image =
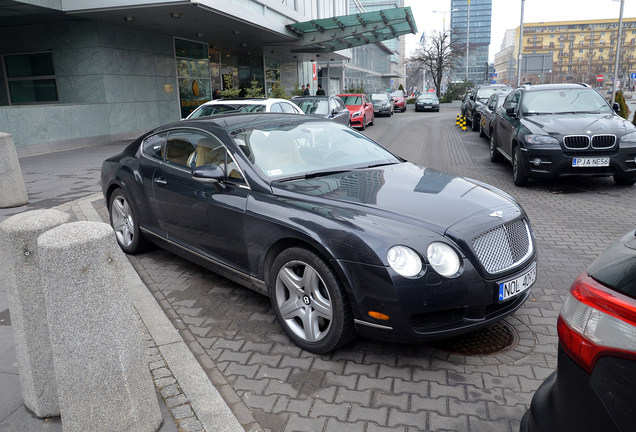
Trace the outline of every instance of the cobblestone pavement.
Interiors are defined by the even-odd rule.
[[[572,282],[613,240],[634,227],[636,212],[636,187],[618,187],[609,179],[563,179],[537,182],[526,188],[514,187],[510,164],[493,164],[488,160],[488,142],[472,132],[463,132],[454,126],[455,112],[421,113],[409,112],[378,120],[365,133],[411,161],[492,184],[508,192],[520,202],[529,214],[536,233],[540,254],[538,278],[531,297],[519,311],[505,320],[518,334],[516,345],[502,352],[486,356],[463,356],[446,352],[427,344],[405,345],[378,342],[361,338],[331,354],[320,356],[304,352],[291,343],[275,320],[269,299],[160,249],[129,258],[133,265],[178,329],[241,423],[249,430],[285,431],[472,431],[516,431],[535,390],[556,366],[556,320],[564,295]]]

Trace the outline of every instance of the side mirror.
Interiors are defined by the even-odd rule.
[[[338,115],[339,112],[338,109],[333,109],[331,114],[334,115],[332,116]]]
[[[612,107],[614,111],[614,112],[618,113],[620,111],[620,107],[619,103],[615,102],[614,102]]]
[[[508,116],[514,116],[516,111],[514,106],[510,106],[505,108],[505,111]]]
[[[225,173],[222,168],[215,164],[207,164],[196,168],[192,171],[192,175],[193,179],[203,182],[208,182],[215,183],[223,181],[225,178]]]

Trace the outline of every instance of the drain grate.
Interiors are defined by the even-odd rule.
[[[499,322],[491,327],[479,330],[478,331],[431,343],[432,347],[448,352],[467,356],[476,355],[488,355],[497,353],[505,349],[514,348],[518,342],[518,336],[513,327],[504,322]]]

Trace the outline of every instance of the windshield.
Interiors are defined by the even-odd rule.
[[[524,94],[522,105],[522,114],[540,114],[547,113],[551,114],[568,113],[613,113],[613,111],[603,97],[594,90],[587,88],[575,89],[552,89],[537,91],[529,91]]]
[[[491,88],[493,87],[489,88],[485,88],[477,90],[476,98],[479,99],[485,99],[485,100],[489,99],[491,95],[495,93],[499,93],[512,90],[510,88],[502,87]]]
[[[376,101],[380,102],[384,101],[388,101],[389,99],[388,95],[385,93],[376,93],[374,94],[370,94],[369,96],[372,101]]]
[[[298,124],[271,124],[239,129],[232,136],[240,149],[266,180],[280,181],[332,172],[400,162],[398,158],[382,147],[361,134],[345,126],[331,122],[309,122]]]
[[[345,105],[349,106],[350,105],[361,105],[362,103],[362,97],[360,96],[340,96],[341,100],[343,101]]]
[[[426,95],[422,95],[418,96],[417,101],[424,102],[424,101],[433,102],[438,102],[438,98],[437,97],[433,95],[425,94]]]
[[[263,104],[229,103],[225,104],[203,105],[193,112],[189,118],[194,118],[217,115],[219,114],[228,113],[255,112],[265,112],[265,105]]]
[[[400,90],[398,90],[391,93],[392,98],[393,97],[404,97],[404,93]]]
[[[329,114],[329,109],[328,99],[311,100],[313,99],[303,99],[295,103],[301,108],[301,110],[307,114],[323,115],[326,116]]]

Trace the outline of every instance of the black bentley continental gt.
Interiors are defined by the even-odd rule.
[[[422,342],[453,336],[493,324],[518,309],[528,297],[537,274],[535,239],[528,217],[515,199],[489,185],[409,163],[356,131],[328,120],[300,115],[263,113],[259,114],[233,114],[183,121],[159,127],[132,142],[123,152],[104,161],[102,169],[102,187],[118,242],[125,253],[139,253],[151,242],[270,297],[277,319],[293,342],[307,351],[324,354],[341,346],[358,334],[376,339],[398,342]]]

